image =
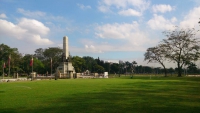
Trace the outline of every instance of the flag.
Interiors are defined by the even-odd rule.
[[[6,65],[4,61],[3,66],[3,68],[6,68]]]
[[[30,61],[30,66],[33,66],[33,56],[32,59]]]

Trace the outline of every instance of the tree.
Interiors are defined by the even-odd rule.
[[[42,74],[46,73],[45,70],[44,64],[39,60],[36,58],[34,58],[33,61],[34,61],[34,65],[33,70],[40,74]]]
[[[85,62],[86,69],[92,72],[96,71],[95,70],[94,66],[98,63],[94,60],[94,58],[89,56],[85,56],[82,58],[86,61]]]
[[[44,50],[43,54],[44,54],[45,59],[56,58],[60,58],[61,59],[63,52],[63,50],[58,47],[51,47],[49,48]]]
[[[153,63],[157,62],[161,64],[164,69],[165,76],[167,76],[167,71],[165,66],[164,61],[166,61],[165,52],[163,49],[164,49],[164,46],[163,45],[159,45],[159,46],[148,48],[144,55],[145,56],[144,60],[147,61],[149,62],[147,63]]]
[[[105,62],[103,66],[106,72],[110,73],[110,64],[111,66],[110,62]]]
[[[182,72],[182,68],[184,65],[188,65],[190,62],[198,60],[199,56],[200,58],[200,52],[199,54],[200,47],[198,38],[195,37],[196,32],[195,29],[189,29],[183,30],[185,29],[179,29],[177,28],[173,31],[165,31],[164,33],[167,38],[168,39],[163,39],[162,44],[164,54],[165,52],[165,57],[172,61],[176,63],[178,68],[178,77],[181,77]]]
[[[128,61],[125,62],[126,74],[131,72],[131,68],[132,64]]]
[[[21,70],[21,67],[20,69],[19,65],[21,61],[20,58],[21,60],[22,55],[19,53],[17,48],[12,48],[7,45],[3,44],[0,44],[0,63],[1,63],[0,65],[5,62],[7,66],[6,67],[5,72],[8,73],[9,71],[8,67],[9,68],[8,64],[9,65],[10,63],[10,74],[14,74],[12,73],[17,72]],[[0,71],[2,69],[1,67]],[[10,59],[9,57],[10,55]],[[2,71],[1,72],[2,74]]]
[[[191,62],[188,66],[187,69],[188,67],[188,71],[186,72],[193,74],[197,74],[198,72],[197,65],[196,64]]]
[[[45,59],[44,54],[45,49],[41,48],[39,48],[35,50],[35,56],[39,59],[37,60],[41,60],[41,61]]]
[[[119,76],[120,78],[120,74],[123,73],[124,63],[122,60],[119,60]]]
[[[110,68],[111,68],[111,73],[115,73],[114,74],[118,73],[119,69],[119,64],[117,63],[113,63]]]
[[[94,66],[97,73],[98,72],[99,73],[103,73],[105,71],[104,67],[101,66],[97,64],[97,65]]]
[[[135,61],[134,60],[131,64],[131,71],[132,73],[136,73],[136,68],[137,62]]]
[[[85,70],[83,70],[85,67],[85,60],[82,58],[78,56],[74,56],[73,58],[72,56],[72,63],[74,67],[76,72],[79,73],[83,71]]]
[[[62,58],[63,50],[58,47],[51,47],[47,49],[45,49],[43,53],[44,57],[43,64],[44,62],[45,67],[47,70],[46,71],[50,72],[51,70],[51,66],[50,68],[51,62],[51,58],[52,60],[52,69],[53,73],[54,73],[56,69],[59,65],[59,64],[62,60]]]
[[[34,57],[32,56],[34,55],[28,54],[26,54],[22,59],[22,64],[21,62],[20,66],[23,70],[24,73],[30,74],[30,73],[32,70],[31,66],[30,65],[30,61],[32,57],[33,57],[33,65],[33,71],[39,73],[39,74],[43,74],[46,73],[45,67],[43,63],[39,60],[38,61],[37,57]]]

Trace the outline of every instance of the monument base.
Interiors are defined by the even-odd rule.
[[[71,62],[61,62],[59,66],[57,68],[57,72],[56,76],[59,78],[64,78],[73,79],[74,77],[75,70],[74,67],[73,67]]]

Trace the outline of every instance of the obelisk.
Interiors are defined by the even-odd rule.
[[[65,59],[68,59],[69,55],[68,48],[68,38],[69,37],[65,36],[63,38],[63,53],[65,57]]]
[[[68,38],[69,37],[65,36],[63,38],[63,48],[62,63],[61,61],[58,67],[57,66],[57,71],[55,76],[55,79],[57,79],[56,77],[63,78],[72,78],[70,79],[74,78],[74,74],[76,73],[71,61],[70,60],[69,55],[68,42]]]

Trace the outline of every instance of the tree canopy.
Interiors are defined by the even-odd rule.
[[[165,52],[163,49],[164,49],[163,46],[159,45],[155,47],[152,47],[148,48],[144,55],[145,56],[144,60],[147,61],[149,62],[147,63],[156,63],[157,62],[161,64],[165,71],[165,76],[167,76],[167,72],[164,62],[166,61]]]
[[[199,40],[196,36],[196,32],[198,32],[194,29],[181,29],[177,27],[175,30],[171,31],[167,31],[163,32],[164,34],[167,38],[162,40],[158,46],[156,47],[148,48],[147,51],[144,56],[145,56],[145,60],[148,60],[148,62],[157,61],[165,68],[165,66],[163,62],[167,60],[171,62],[173,62],[177,64],[178,72],[178,76],[180,77],[182,73],[182,69],[184,65],[185,66],[191,63],[192,62],[197,61],[200,56],[200,52],[199,51],[200,49]]]
[[[195,29],[189,29],[183,30],[185,29],[178,29],[177,27],[177,29],[173,31],[168,31],[163,33],[166,35],[167,39],[165,39],[161,42],[163,43],[162,45],[165,49],[164,48],[166,55],[164,56],[177,64],[178,70],[178,76],[181,76],[181,71],[183,66],[188,64],[194,61],[197,61],[200,56],[200,54],[199,49],[200,51],[199,39],[195,37],[196,31]]]

